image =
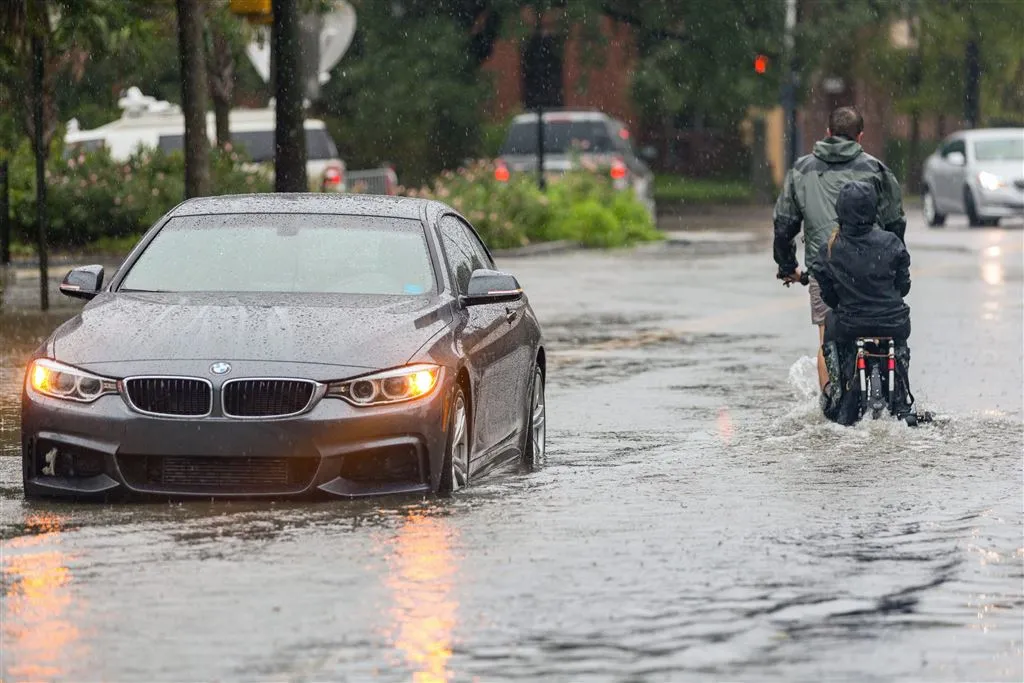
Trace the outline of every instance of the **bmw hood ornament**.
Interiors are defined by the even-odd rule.
[[[213,374],[218,375],[223,375],[231,371],[231,365],[226,362],[217,362],[210,365],[210,370]]]

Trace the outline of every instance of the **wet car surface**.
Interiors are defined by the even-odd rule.
[[[42,343],[28,367],[21,413],[25,496],[95,498],[155,496],[344,497],[404,493],[450,492],[512,459],[532,464],[543,451],[545,356],[535,316],[516,278],[494,270],[494,262],[472,227],[447,205],[422,200],[379,196],[286,194],[194,198],[169,211],[141,240],[107,284],[100,265],[74,269],[60,285],[62,292],[90,302]]]
[[[16,406],[21,362],[46,325],[4,314],[0,403],[3,562],[4,680],[442,680],[669,681],[685,679],[1021,680],[1022,674],[1022,397],[1022,233],[1019,226],[973,231],[953,220],[945,233],[929,233],[914,213],[907,239],[913,259],[912,385],[920,406],[939,415],[936,425],[915,430],[883,420],[845,429],[826,422],[818,412],[807,295],[774,282],[767,230],[748,241],[682,239],[629,251],[570,253],[497,262],[528,289],[549,343],[548,450],[545,466],[533,473],[509,471],[449,498],[402,497],[331,503],[202,502],[113,506],[25,502],[21,497]]]

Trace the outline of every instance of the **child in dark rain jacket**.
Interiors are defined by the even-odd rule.
[[[912,401],[909,389],[909,349],[905,343],[910,335],[910,309],[903,299],[910,290],[909,255],[900,237],[876,227],[877,197],[875,188],[869,182],[847,182],[840,190],[836,206],[838,226],[826,243],[821,245],[817,261],[812,268],[812,275],[819,284],[822,298],[831,310],[826,314],[823,351],[830,380],[823,389],[822,407],[826,417],[844,424],[852,423],[853,418],[843,406],[850,404],[842,398],[851,388],[853,369],[852,345],[847,343],[860,336],[892,337],[896,340],[899,374],[903,392]]]
[[[840,190],[836,206],[839,226],[822,247],[811,273],[819,284],[823,300],[832,309],[826,320],[826,339],[845,340],[860,336],[874,336],[893,337],[905,343],[910,334],[910,308],[903,300],[910,290],[910,257],[902,241],[894,234],[876,228],[877,194],[871,183],[856,181],[845,184]]]

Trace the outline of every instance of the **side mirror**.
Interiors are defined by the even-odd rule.
[[[954,151],[949,153],[946,157],[947,161],[951,164],[957,166],[964,166],[966,163],[966,159],[963,153],[958,151]]]
[[[72,269],[65,277],[60,286],[60,292],[69,297],[89,300],[95,297],[101,290],[104,278],[104,267],[99,265],[91,265]]]
[[[479,269],[472,273],[468,286],[468,294],[460,296],[460,304],[465,307],[477,305],[510,302],[519,300],[523,298],[523,290],[514,276],[493,270]]]
[[[648,162],[654,161],[658,156],[656,148],[652,146],[646,146],[641,149],[639,155],[642,159]]]

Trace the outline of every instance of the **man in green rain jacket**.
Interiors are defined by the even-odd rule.
[[[799,282],[801,274],[796,256],[795,239],[803,228],[805,269],[810,270],[815,263],[821,245],[826,242],[836,227],[836,203],[840,188],[850,181],[863,181],[873,184],[878,197],[876,222],[882,229],[895,233],[903,242],[906,225],[899,184],[889,169],[880,161],[864,151],[860,144],[863,134],[863,118],[854,107],[839,107],[831,113],[826,138],[816,143],[811,154],[799,158],[787,174],[783,188],[774,208],[774,257],[778,267],[778,277],[787,283]],[[811,278],[809,284],[812,324],[819,326],[819,342],[823,337],[825,317],[829,309],[822,300],[818,284]],[[819,344],[818,359],[819,382],[822,387],[828,382],[828,374]]]

